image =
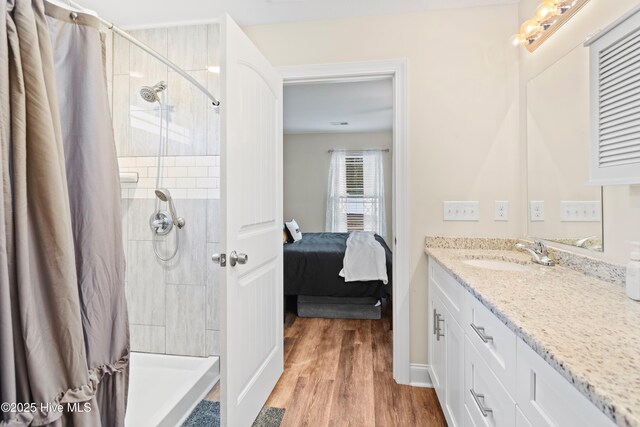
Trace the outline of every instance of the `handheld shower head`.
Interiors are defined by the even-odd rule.
[[[161,201],[166,202],[172,199],[169,191],[169,189],[160,188],[155,190],[156,195]]]
[[[140,90],[140,94],[143,99],[148,102],[152,103],[161,101],[158,94],[166,89],[168,85],[163,81],[158,82],[158,83],[151,87],[147,86],[143,86]]]
[[[178,217],[172,198],[168,189],[163,188],[159,188],[154,191],[159,200],[163,201],[168,203],[172,221],[178,228],[182,228],[184,226],[185,222],[183,218]]]

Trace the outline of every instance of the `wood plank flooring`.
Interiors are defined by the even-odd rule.
[[[285,408],[285,415],[281,427],[342,427],[417,427],[446,426],[446,422],[433,389],[417,388],[397,384],[392,378],[392,332],[390,326],[390,307],[384,307],[382,320],[368,320],[320,319],[299,318],[291,313],[287,313],[284,332],[285,367],[284,372],[267,402],[266,406]],[[219,384],[207,396],[208,400],[219,401]]]
[[[382,427],[447,426],[433,389],[417,388],[395,384],[392,374],[392,333],[390,327],[389,309],[384,310],[384,318],[376,321],[370,320],[319,319],[298,318],[289,313],[285,328],[285,371],[265,405],[287,409],[281,427],[314,427],[335,426]]]

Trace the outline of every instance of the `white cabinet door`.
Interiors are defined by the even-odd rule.
[[[462,427],[464,414],[464,332],[462,328],[455,320],[443,302],[444,295],[433,283],[430,289],[430,350],[432,373],[432,381],[448,425],[452,427]]]
[[[445,309],[438,293],[432,286],[430,293],[430,330],[429,348],[431,364],[431,377],[434,388],[441,403],[445,401],[446,375],[446,360],[443,324],[445,320]]]
[[[444,335],[446,367],[445,368],[447,386],[445,392],[444,410],[450,427],[463,427],[464,407],[464,351],[465,337],[463,328],[458,324],[450,313],[445,310]]]
[[[237,25],[227,16],[222,20],[221,107],[221,211],[223,228],[221,246],[226,254],[226,266],[221,273],[221,421],[223,426],[236,427],[251,426],[283,371],[283,341],[282,206],[282,79]]]

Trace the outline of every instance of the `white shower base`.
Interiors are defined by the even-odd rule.
[[[125,423],[126,427],[172,427],[181,425],[195,407],[207,394],[219,379],[220,366],[218,357],[201,358],[197,357],[164,355],[132,352],[130,359],[130,379],[128,405]]]

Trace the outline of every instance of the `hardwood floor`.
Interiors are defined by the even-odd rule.
[[[281,427],[368,426],[412,427],[417,426],[447,426],[433,389],[417,388],[395,384],[392,374],[392,335],[388,313],[380,320],[309,319],[295,317],[287,319],[284,332],[285,348],[285,371],[265,405],[287,409]]]

